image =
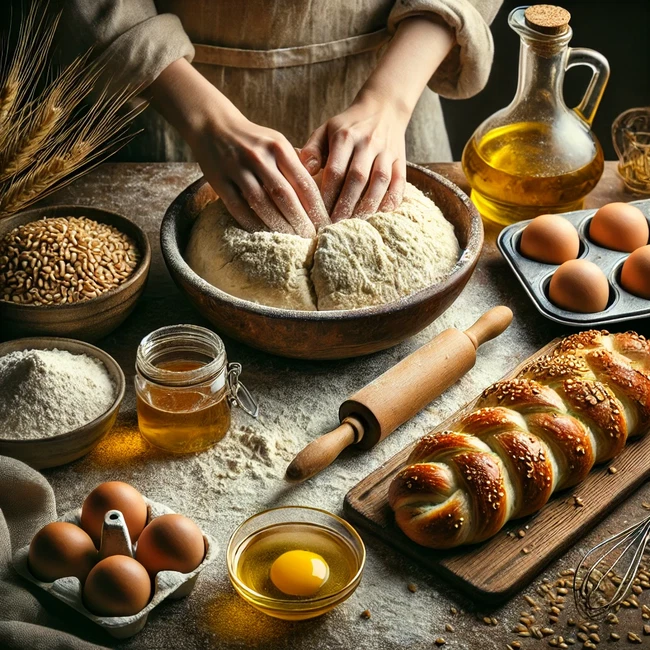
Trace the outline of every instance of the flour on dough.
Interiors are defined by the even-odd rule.
[[[254,302],[285,309],[316,310],[316,304],[311,281],[309,275],[313,260],[314,241],[294,235],[265,232],[249,233],[240,228],[228,212],[221,200],[206,205],[193,227],[185,256],[190,267],[200,276],[214,286],[234,296]]]
[[[215,286],[235,296],[265,305],[298,310],[333,310],[352,309],[392,302],[442,280],[452,270],[461,253],[452,226],[433,202],[411,184],[407,184],[403,202],[392,212],[375,214],[366,219],[349,219],[321,228],[314,241],[294,235],[263,232],[249,233],[239,228],[220,201],[208,204],[194,225],[186,253],[187,262],[196,273]]]

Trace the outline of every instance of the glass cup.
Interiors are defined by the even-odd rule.
[[[641,107],[627,110],[617,117],[612,126],[612,137],[614,146],[619,159],[618,171],[628,189],[637,193],[650,194],[650,107]]]

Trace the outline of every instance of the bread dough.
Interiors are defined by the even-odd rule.
[[[248,233],[239,227],[220,200],[208,205],[199,216],[192,230],[186,253],[187,262],[197,274],[213,285],[239,298],[279,308],[302,310],[331,310],[352,309],[391,302],[438,282],[448,275],[458,260],[460,251],[453,228],[433,202],[411,184],[407,184],[402,204],[392,212],[375,214],[366,219],[349,219],[322,228],[313,241],[294,235],[266,232]]]
[[[234,296],[258,303],[287,309],[316,310],[316,302],[309,274],[312,266],[315,241],[294,235],[271,232],[248,233],[239,227],[227,210],[220,199],[205,207],[193,227],[186,253],[187,262],[196,273],[212,285]]]

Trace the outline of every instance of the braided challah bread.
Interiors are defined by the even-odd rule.
[[[534,513],[546,503],[553,492],[575,485],[584,479],[595,464],[611,459],[623,449],[627,439],[644,435],[650,428],[650,342],[636,333],[613,334],[592,330],[566,337],[552,353],[533,362],[513,379],[499,382],[484,391],[474,410],[454,424],[450,430],[428,434],[421,439],[409,457],[406,467],[395,476],[389,490],[389,500],[398,525],[409,538],[424,546],[441,549],[480,542],[496,534],[508,520]]]

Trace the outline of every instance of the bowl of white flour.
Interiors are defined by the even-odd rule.
[[[121,368],[111,356],[93,345],[73,339],[42,337],[20,339],[0,344],[0,454],[16,458],[38,469],[56,466],[76,460],[94,448],[115,423],[125,391],[125,379]]]
[[[482,247],[483,231],[480,216],[466,194],[447,179],[424,168],[408,164],[406,192],[402,204],[390,213],[378,213],[363,219],[350,219],[322,228],[313,240],[285,234],[267,232],[249,233],[239,228],[204,178],[198,180],[178,196],[167,211],[161,227],[161,248],[171,276],[202,315],[212,322],[216,329],[252,346],[282,356],[311,359],[333,359],[365,355],[394,345],[422,330],[449,307],[463,289],[474,269]]]

